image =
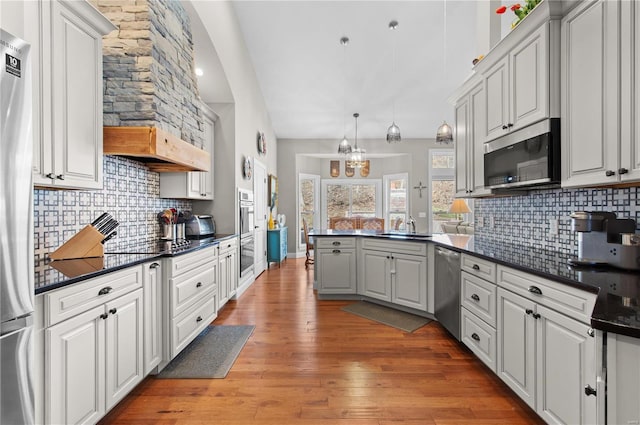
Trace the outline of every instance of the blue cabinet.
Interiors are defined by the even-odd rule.
[[[284,227],[267,231],[267,257],[268,267],[271,262],[277,262],[279,263],[285,259],[287,255],[287,227]]]

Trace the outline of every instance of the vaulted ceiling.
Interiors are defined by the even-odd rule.
[[[341,139],[344,133],[351,139],[354,131],[353,112],[359,112],[358,138],[384,138],[394,116],[404,138],[433,138],[442,120],[453,121],[453,107],[446,100],[471,73],[472,60],[476,55],[476,1],[467,0],[377,1],[264,1],[237,1],[233,3],[277,137],[282,138],[309,139],[316,138]],[[390,31],[387,26],[392,19],[399,22],[398,30]],[[351,42],[344,48],[339,41],[342,36],[348,36]],[[194,29],[194,39],[197,44],[197,35]]]

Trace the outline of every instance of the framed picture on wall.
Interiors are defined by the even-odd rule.
[[[278,187],[277,178],[275,175],[269,174],[268,179],[269,208],[277,207],[278,203]]]

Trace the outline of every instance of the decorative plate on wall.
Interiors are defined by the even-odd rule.
[[[251,159],[248,155],[244,160],[243,165],[243,175],[245,179],[250,180],[252,177],[252,166]]]
[[[260,132],[258,132],[257,137],[257,144],[258,152],[263,155],[267,154],[266,153],[266,139],[264,133]]]

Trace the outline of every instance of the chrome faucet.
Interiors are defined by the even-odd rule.
[[[416,228],[415,221],[412,216],[409,216],[409,220],[408,223],[410,226],[410,233],[416,233]]]

